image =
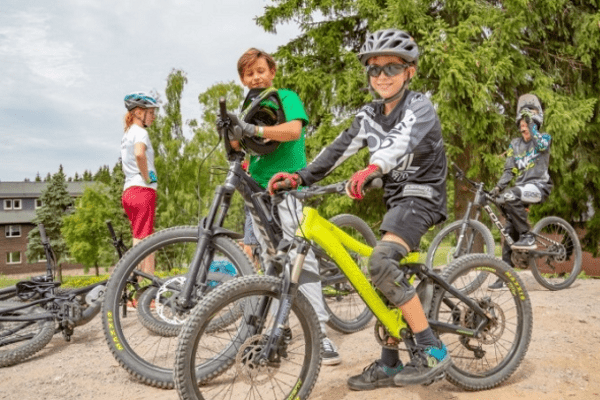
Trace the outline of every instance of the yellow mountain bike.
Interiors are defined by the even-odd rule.
[[[371,284],[366,270],[355,263],[348,250],[368,257],[373,249],[357,241],[319,215],[314,208],[305,207],[295,242],[289,246],[299,246],[296,260],[286,258],[286,247],[280,247],[281,276],[249,276],[230,281],[220,286],[198,304],[180,334],[176,355],[175,382],[181,399],[228,399],[238,397],[268,399],[306,399],[313,389],[320,369],[322,335],[315,312],[298,288],[302,273],[303,261],[312,240],[316,242],[336,263],[378,320],[375,325],[375,339],[383,346],[407,351],[410,357],[415,348],[414,336],[398,308],[390,305]],[[532,333],[532,314],[530,298],[520,279],[507,264],[488,255],[472,254],[455,260],[439,275],[425,265],[413,262],[403,265],[409,269],[432,329],[442,339],[451,353],[453,365],[446,371],[446,378],[455,385],[468,390],[489,389],[498,385],[514,373],[525,356]],[[345,193],[343,183],[288,192],[296,198],[304,198],[327,193]],[[475,289],[464,290],[483,271],[487,272],[486,279],[501,279],[510,290],[490,292],[485,284]],[[226,327],[215,328],[211,321],[235,310],[242,316]],[[413,261],[419,257],[412,253],[407,259]]]

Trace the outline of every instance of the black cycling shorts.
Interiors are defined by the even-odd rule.
[[[418,249],[421,238],[429,229],[437,223],[443,221],[444,217],[442,213],[431,210],[432,203],[424,199],[416,197],[406,197],[396,202],[396,205],[385,214],[380,229],[382,234],[389,232],[398,236],[404,240],[410,247],[409,251],[413,251]]]

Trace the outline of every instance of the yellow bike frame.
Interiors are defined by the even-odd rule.
[[[316,209],[309,207],[303,207],[304,218],[296,232],[297,236],[316,243],[334,260],[340,269],[348,279],[359,295],[376,317],[385,327],[390,335],[400,340],[400,331],[408,326],[399,308],[394,307],[390,310],[370,282],[349,254],[346,249],[353,251],[365,257],[370,257],[373,248],[356,240],[339,228],[318,214]],[[418,262],[419,252],[411,252],[402,262]],[[302,267],[296,263],[292,272],[292,276],[299,276],[300,271],[295,270]]]

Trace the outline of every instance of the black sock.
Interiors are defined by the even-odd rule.
[[[424,346],[430,346],[439,347],[441,346],[441,342],[437,339],[433,333],[433,332],[429,326],[427,329],[421,332],[415,334],[415,337],[417,344]]]
[[[398,352],[399,351],[386,348],[382,348],[381,357],[381,359],[382,363],[389,367],[393,368],[397,366],[399,361],[400,361]]]

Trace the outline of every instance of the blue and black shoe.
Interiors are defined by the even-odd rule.
[[[385,365],[381,360],[377,360],[363,369],[363,372],[358,375],[350,377],[347,382],[350,389],[359,391],[368,390],[385,387],[391,387],[395,386],[394,378],[404,367],[400,361],[394,368]]]
[[[441,347],[429,346],[425,347],[419,346],[411,361],[403,368],[403,370],[394,376],[394,383],[398,386],[421,385],[428,385],[444,377],[446,369],[451,365],[451,358],[445,345],[441,342]]]

